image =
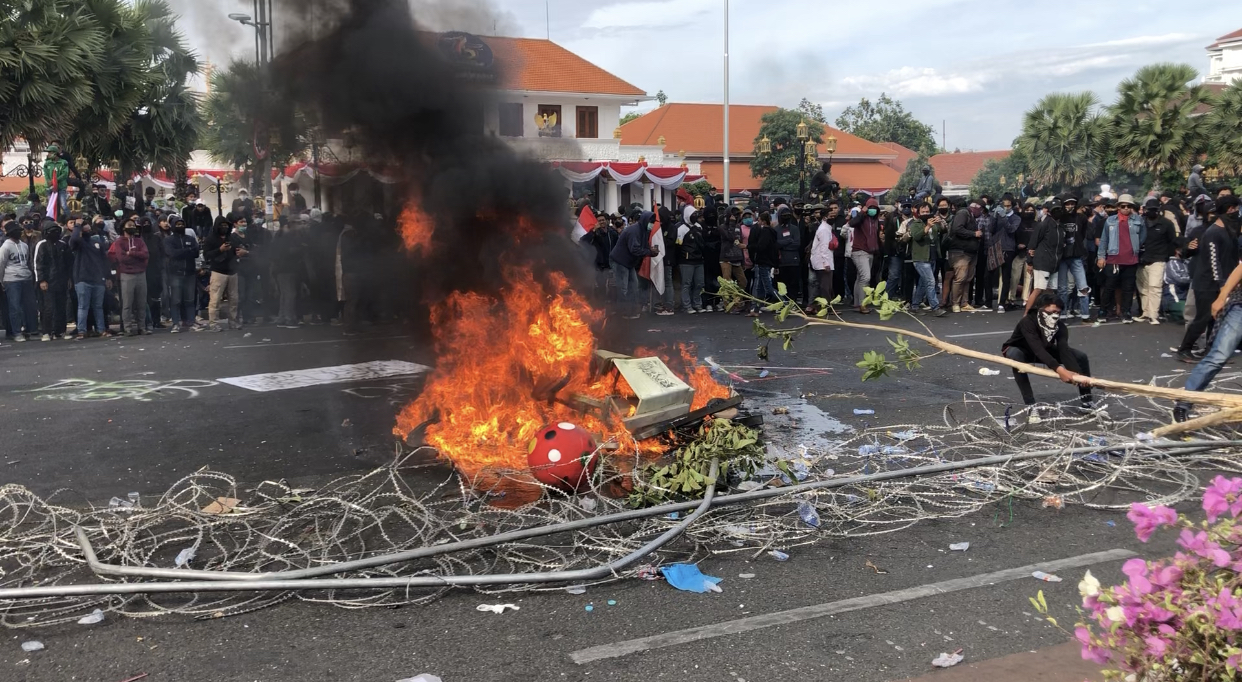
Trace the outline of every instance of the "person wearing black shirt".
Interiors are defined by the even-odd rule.
[[[1028,261],[1026,265],[1032,281],[1031,292],[1026,304],[1025,312],[1029,313],[1036,299],[1046,290],[1054,290],[1057,286],[1058,270],[1063,247],[1063,240],[1061,234],[1061,225],[1055,215],[1061,211],[1060,200],[1052,199],[1046,203],[1036,224],[1028,248]]]
[[[1210,223],[1200,236],[1188,231],[1189,242],[1183,254],[1193,257],[1191,286],[1196,302],[1195,316],[1186,331],[1176,356],[1180,361],[1196,365],[1202,357],[1191,352],[1199,337],[1206,332],[1211,339],[1213,321],[1210,301],[1215,301],[1220,294],[1221,288],[1238,262],[1238,229],[1235,225],[1218,220]],[[1207,209],[1211,215],[1218,215],[1219,205],[1209,201]]]
[[[1160,306],[1164,284],[1164,270],[1167,262],[1173,255],[1176,245],[1177,229],[1174,223],[1165,215],[1159,200],[1153,197],[1146,200],[1144,204],[1144,215],[1146,222],[1146,230],[1145,239],[1140,256],[1140,267],[1137,278],[1142,310],[1142,314],[1136,321],[1146,321],[1154,325],[1159,325]]]
[[[1088,224],[1087,218],[1078,212],[1078,198],[1066,195],[1063,199],[1063,206],[1059,218],[1063,242],[1062,255],[1057,276],[1058,290],[1063,306],[1070,311],[1069,317],[1073,317],[1071,302],[1071,277],[1077,290],[1077,299],[1080,319],[1087,320],[1090,316],[1090,298],[1091,288],[1088,283],[1084,261],[1087,256],[1086,235]],[[1054,218],[1058,217],[1054,208]]]
[[[1024,363],[1040,363],[1055,371],[1060,379],[1067,384],[1078,384],[1081,404],[1085,409],[1092,409],[1093,403],[1089,378],[1091,376],[1088,356],[1084,352],[1070,347],[1068,340],[1068,326],[1060,319],[1062,308],[1057,292],[1049,290],[1041,293],[1034,299],[1033,304],[1017,325],[1012,335],[1002,346],[1002,354],[1008,359]],[[1025,404],[1030,407],[1036,403],[1028,374],[1014,368],[1014,378]],[[1032,422],[1038,421],[1039,415],[1037,411],[1031,418]]]

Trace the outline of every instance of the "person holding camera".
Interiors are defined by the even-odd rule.
[[[235,248],[230,238],[234,226],[226,217],[217,217],[211,233],[206,239],[203,250],[204,258],[210,270],[209,294],[210,300],[208,308],[209,331],[218,332],[223,330],[219,323],[220,304],[226,294],[229,300],[229,329],[240,329],[239,306],[240,301],[237,268],[238,258],[247,255],[247,250]]]

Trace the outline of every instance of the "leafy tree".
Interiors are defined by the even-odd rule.
[[[89,9],[79,0],[0,0],[0,86],[0,149],[8,149],[17,137],[23,137],[36,146],[58,137],[67,130],[77,113],[89,104],[93,96],[90,81],[102,60],[103,38]]]
[[[213,73],[211,93],[205,104],[206,125],[202,140],[203,148],[209,151],[214,158],[235,168],[258,167],[261,160],[256,151],[256,142],[267,143],[271,163],[281,166],[306,149],[305,118],[297,115],[292,100],[280,97],[264,86],[264,77],[253,62],[233,61],[228,68]]]
[[[930,165],[930,155],[923,153],[909,160],[903,172],[895,185],[887,196],[896,201],[908,196],[922,178],[922,167]],[[935,171],[933,166],[933,176]]]
[[[798,105],[797,110],[803,114],[808,120],[817,122],[823,124],[827,124],[827,120],[821,104],[815,103],[804,97]]]
[[[624,125],[640,117],[644,114],[637,112],[630,112],[621,117],[619,125]]]
[[[801,160],[805,153],[802,141],[797,139],[797,127],[805,118],[798,110],[780,109],[762,116],[760,132],[754,141],[754,154],[750,162],[751,175],[763,178],[762,187],[763,191],[798,194]],[[817,122],[807,120],[810,139],[821,144],[825,126]],[[760,153],[759,143],[766,135],[772,148],[770,153]],[[807,167],[808,179],[814,168]]]
[[[903,104],[883,93],[874,104],[866,98],[861,99],[858,105],[846,108],[836,120],[836,128],[874,142],[893,142],[920,153],[933,154],[937,148],[934,137],[934,128],[915,119],[913,115],[905,110]]]
[[[1001,196],[1008,191],[1018,200],[1020,188],[1026,176],[1030,173],[1027,160],[1021,152],[1015,150],[1003,159],[989,159],[972,180],[970,188],[971,197],[986,194],[994,198],[998,203]]]
[[[693,183],[682,183],[680,187],[688,192],[693,196],[706,196],[714,193],[714,189],[710,182],[705,179],[701,179]]]
[[[1238,80],[1219,94],[1217,102],[1213,110],[1207,117],[1207,125],[1210,142],[1210,159],[1225,175],[1242,176],[1242,80]]]
[[[661,107],[665,105],[669,99],[662,89],[657,92],[656,97],[659,106]]]
[[[119,0],[87,0],[87,5],[94,14],[106,39],[100,72],[94,82],[95,100],[81,111],[67,140],[69,148],[87,157],[92,165],[116,159],[125,178],[136,169],[150,167],[177,176],[183,176],[191,153],[197,147],[202,125],[197,95],[185,85],[198,68],[197,58],[188,48],[176,25],[179,18],[164,0],[138,0],[131,5]]]
[[[1210,92],[1201,84],[1187,85],[1198,76],[1194,68],[1183,64],[1162,63],[1142,67],[1133,77],[1122,81],[1118,87],[1119,99],[1109,109],[1110,119],[1108,129],[1109,141],[1121,166],[1130,171],[1147,171],[1158,175],[1172,170],[1188,171],[1194,160],[1207,149],[1208,127],[1205,117],[1193,115],[1196,109],[1211,102]]]
[[[1102,147],[1103,123],[1093,110],[1098,101],[1091,92],[1076,93],[1055,93],[1047,95],[1025,114],[1022,131],[1016,141],[1015,147],[1027,160],[1030,175],[1039,182],[1051,185],[1079,186],[1095,178],[1101,168],[1100,154]]]

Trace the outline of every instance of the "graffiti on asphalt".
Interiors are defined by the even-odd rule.
[[[416,398],[424,386],[424,382],[421,377],[415,380],[382,385],[365,386],[343,389],[343,393],[355,397],[370,400],[385,399],[391,407],[402,407]]]
[[[197,399],[200,390],[218,385],[216,381],[192,379],[99,381],[84,379],[64,379],[43,387],[16,392],[35,394],[35,400],[57,400],[75,402],[99,402],[129,400],[144,402],[172,399]]]

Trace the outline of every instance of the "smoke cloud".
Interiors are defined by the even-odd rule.
[[[447,57],[439,37],[426,27],[458,28],[457,20],[487,29],[489,15],[482,5],[452,2],[420,3],[414,11],[405,0],[322,0],[316,3],[282,0],[276,14],[284,19],[295,15],[298,21],[284,30],[288,41],[273,66],[272,82],[303,109],[314,112],[329,137],[347,136],[366,165],[398,179],[394,196],[398,203],[418,201],[434,228],[430,255],[415,266],[417,297],[430,303],[457,289],[490,293],[503,285],[504,267],[531,262],[539,269],[573,270],[583,260],[564,236],[566,231],[567,199],[562,180],[544,163],[521,156],[502,140],[484,132],[484,114],[494,99],[492,88],[478,83],[480,74]],[[362,202],[345,208],[345,214],[376,210]],[[513,64],[494,64],[496,75]]]

